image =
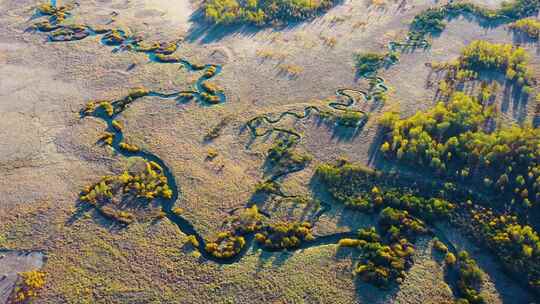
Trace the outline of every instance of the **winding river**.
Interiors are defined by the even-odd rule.
[[[34,31],[50,33],[47,41],[54,42],[82,40],[89,36],[102,35],[101,44],[114,47],[114,51],[133,51],[146,53],[150,61],[162,64],[179,64],[191,71],[203,71],[203,75],[197,80],[194,90],[169,92],[148,91],[141,95],[131,98],[126,102],[128,97],[112,102],[113,111],[112,116],[98,110],[88,113],[81,111],[81,117],[90,116],[103,120],[107,125],[107,132],[113,134],[113,140],[110,145],[116,152],[125,157],[139,157],[147,161],[153,161],[163,168],[163,173],[172,192],[171,199],[158,198],[167,218],[172,222],[186,235],[193,235],[200,244],[200,253],[206,259],[221,264],[230,264],[239,261],[254,245],[254,232],[243,235],[247,243],[239,253],[230,258],[218,258],[205,250],[206,241],[190,221],[172,211],[180,195],[180,191],[175,177],[169,166],[156,154],[144,150],[128,151],[119,147],[125,138],[122,129],[113,127],[113,121],[133,102],[145,96],[151,96],[166,99],[181,99],[187,97],[193,99],[202,104],[209,104],[204,95],[216,96],[217,100],[211,104],[226,102],[226,96],[221,92],[211,91],[203,84],[222,72],[222,66],[209,64],[203,66],[195,65],[184,59],[164,59],[161,54],[170,55],[160,47],[150,50],[143,49],[139,47],[140,40],[126,35],[122,30],[104,29],[95,29],[87,25],[81,26],[65,25],[53,14],[40,13],[37,17],[48,17],[48,23],[45,27],[41,26],[35,26]],[[342,238],[353,237],[357,234],[354,230],[316,237],[314,240],[302,242],[299,246],[289,250],[299,250],[329,244],[335,244]],[[346,97],[346,103],[335,102],[329,103],[330,107],[339,110],[344,110],[354,104],[356,99],[346,91],[356,91],[351,89],[341,89],[336,91],[336,95]],[[292,115],[302,118],[308,117],[313,110],[318,111],[317,107],[307,107],[302,115],[290,112],[284,113],[277,119],[271,120],[267,117],[267,122],[276,123],[287,115]],[[380,90],[388,90],[379,78],[375,87]],[[325,204],[314,218],[316,219],[330,208]],[[110,35],[115,31],[121,39],[111,40]],[[364,95],[365,100],[371,98],[367,92],[357,91]],[[49,2],[56,11],[56,0]],[[262,250],[271,251],[271,249],[259,246]],[[58,31],[63,31],[61,35],[54,34]],[[69,12],[65,10],[65,15],[69,16]],[[256,131],[254,136],[260,136]]]

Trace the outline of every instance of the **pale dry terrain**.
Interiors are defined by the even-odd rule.
[[[126,228],[116,227],[96,212],[77,203],[78,194],[84,186],[95,183],[102,175],[121,172],[129,161],[95,142],[106,126],[98,119],[79,117],[79,110],[90,100],[115,99],[126,95],[130,88],[141,87],[162,91],[189,88],[201,74],[149,61],[145,53],[113,52],[95,37],[64,43],[47,43],[44,34],[25,32],[38,0],[0,1],[0,249],[41,251],[47,258],[45,264],[34,264],[47,274],[47,284],[35,303],[452,303],[454,296],[444,280],[442,262],[432,255],[430,239],[420,241],[413,266],[399,289],[381,291],[354,278],[352,253],[338,250],[336,245],[326,245],[293,252],[270,253],[252,249],[237,263],[222,265],[199,258],[186,244],[186,236],[169,220],[135,223]],[[89,0],[74,9],[73,21],[97,25],[111,22],[111,12],[118,13],[113,25],[141,34],[149,41],[165,41],[185,37],[176,54],[193,62],[222,64],[224,70],[213,81],[226,90],[227,102],[214,106],[177,102],[154,97],[146,97],[135,103],[119,117],[130,141],[159,156],[172,170],[181,190],[176,205],[203,236],[210,238],[216,234],[231,210],[245,206],[253,194],[255,183],[262,181],[265,153],[272,140],[258,139],[252,142],[244,123],[257,114],[298,110],[319,100],[332,99],[337,88],[365,88],[367,84],[355,78],[353,54],[358,51],[382,51],[389,41],[403,37],[413,16],[436,3],[426,0],[387,1],[383,6],[370,5],[371,1],[346,1],[317,18],[282,29],[241,27],[229,29],[209,28],[191,18],[200,4],[181,0]],[[497,42],[512,42],[513,38],[505,26],[484,29],[473,20],[461,18],[450,23],[446,31],[434,40],[432,49],[402,55],[400,63],[381,73],[391,88],[390,99],[387,104],[376,109],[366,126],[355,134],[343,136],[330,127],[313,119],[302,121],[284,120],[283,125],[294,125],[304,136],[298,149],[310,153],[315,158],[308,168],[287,178],[283,184],[288,193],[310,193],[311,176],[316,165],[342,156],[371,165],[376,157],[373,146],[377,139],[376,117],[388,108],[399,109],[405,116],[429,108],[434,102],[434,89],[425,86],[431,74],[425,62],[450,60],[457,57],[462,47],[477,38]],[[527,303],[532,297],[509,279],[490,257],[472,251],[487,275],[483,289],[491,303]],[[317,220],[315,232],[320,235],[353,230],[373,224],[374,219],[335,207]],[[279,219],[308,219],[316,213],[308,206],[270,204],[259,207]],[[203,140],[204,135],[224,117],[231,117],[220,137],[209,143]],[[530,112],[530,106],[523,111],[510,107],[504,116],[514,121]],[[523,45],[533,54],[533,69],[540,72],[536,44]],[[285,65],[300,67],[301,72],[294,76],[284,74],[280,67]],[[450,238],[460,248],[472,248],[466,239]],[[495,7],[503,1],[483,0],[474,2]],[[219,151],[212,162],[206,159],[209,148]],[[6,259],[0,259],[0,270],[9,266]],[[451,228],[442,227],[452,235]]]

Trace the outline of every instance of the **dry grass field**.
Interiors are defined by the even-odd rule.
[[[189,242],[188,236],[169,218],[135,222],[124,228],[78,200],[80,191],[105,175],[122,174],[134,161],[109,147],[95,143],[108,126],[96,117],[81,118],[79,113],[90,100],[119,100],[138,87],[161,92],[193,89],[205,71],[191,71],[178,65],[157,63],[145,53],[118,50],[102,44],[98,35],[77,41],[48,42],[45,33],[26,32],[39,0],[0,1],[0,303],[8,303],[18,273],[36,269],[46,274],[46,283],[32,303],[454,303],[455,297],[445,278],[443,261],[433,253],[433,239],[424,236],[417,241],[414,262],[400,285],[382,290],[353,277],[356,252],[331,243],[290,251],[269,252],[250,244],[245,254],[232,264],[221,264],[204,258]],[[373,217],[335,205],[319,216],[320,206],[289,200],[276,199],[263,202],[253,193],[257,184],[269,178],[265,166],[266,151],[274,144],[274,135],[252,138],[245,122],[258,115],[304,110],[305,106],[327,104],[338,88],[367,89],[369,83],[355,74],[355,52],[382,52],[390,41],[404,38],[414,16],[441,1],[423,0],[345,0],[317,17],[283,27],[212,26],[198,20],[201,2],[182,0],[80,0],[66,22],[118,27],[143,37],[145,41],[168,41],[184,38],[174,54],[193,63],[221,65],[222,71],[209,81],[224,89],[225,102],[209,106],[193,100],[185,103],[150,95],[137,100],[116,118],[123,126],[125,140],[159,157],[170,169],[178,185],[179,196],[174,205],[183,218],[191,223],[203,238],[214,239],[223,228],[227,219],[251,202],[256,202],[260,210],[271,216],[270,221],[314,221],[313,233],[316,237],[368,227],[377,223]],[[449,22],[446,30],[433,39],[431,48],[402,54],[399,63],[379,73],[389,88],[387,102],[371,109],[368,122],[356,131],[340,130],[314,117],[302,119],[285,118],[276,125],[293,129],[303,135],[295,149],[313,158],[304,170],[288,175],[281,184],[285,192],[297,195],[320,195],[312,179],[317,165],[342,158],[383,169],[376,145],[380,145],[378,119],[385,111],[398,110],[404,118],[434,106],[436,89],[428,84],[437,78],[425,63],[453,61],[472,40],[485,40],[497,43],[513,43],[515,38],[506,25],[487,28],[470,18],[460,17]],[[450,226],[442,223],[439,228],[456,248],[468,250],[486,275],[480,289],[489,303],[535,303],[537,297],[506,273],[489,253]],[[522,106],[500,102],[503,123],[531,121],[534,113],[534,101]],[[540,59],[536,42],[521,43],[531,56],[530,68],[540,80]],[[207,141],[204,136],[226,118],[217,138]],[[480,0],[470,2],[489,7],[498,7],[502,1]]]

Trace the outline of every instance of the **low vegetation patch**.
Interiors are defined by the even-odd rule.
[[[122,224],[129,224],[138,218],[135,212],[141,204],[146,207],[149,202],[157,198],[171,199],[173,194],[167,182],[167,178],[163,174],[163,169],[157,163],[151,162],[144,162],[144,169],[139,168],[135,168],[131,171],[126,171],[119,175],[113,176],[105,176],[98,182],[85,188],[81,193],[79,197],[80,201],[87,203],[93,206],[103,215]],[[151,217],[158,218],[164,217],[164,213],[159,208],[150,210]]]
[[[384,67],[393,64],[399,60],[399,54],[395,52],[384,53],[386,54],[372,53],[358,53],[355,55],[356,69],[358,76],[363,77],[374,74],[379,70]]]
[[[293,249],[299,247],[302,242],[315,240],[311,232],[311,224],[307,222],[297,223],[299,222],[293,223],[282,222],[274,224],[265,227],[255,236],[256,240],[264,247],[272,250]]]
[[[444,30],[446,26],[446,20],[464,14],[469,14],[490,21],[496,21],[505,22],[512,21],[536,15],[540,8],[540,1],[536,0],[516,0],[512,1],[504,2],[499,9],[489,9],[471,3],[463,2],[452,2],[437,8],[431,8],[421,13],[415,17],[411,25],[411,31],[415,32],[421,35],[436,34]]]
[[[532,18],[528,18],[524,19],[518,20],[510,25],[510,28],[514,30],[514,31],[521,32],[525,34],[530,38],[536,40],[539,38],[540,34],[540,22],[538,19]]]
[[[246,242],[243,236],[237,236],[229,232],[221,232],[214,241],[206,243],[205,250],[217,258],[224,259],[232,258],[233,257],[240,253],[240,252],[245,246]]]
[[[45,286],[45,273],[37,270],[19,273],[19,277],[13,292],[8,303],[16,304],[31,303],[38,294],[39,290]]]
[[[301,154],[295,151],[295,147],[298,141],[297,136],[286,135],[282,138],[276,140],[272,147],[268,150],[267,157],[268,164],[276,170],[278,175],[283,173],[301,170],[307,166],[311,160],[311,157],[307,155]]]
[[[354,274],[364,281],[368,282],[378,287],[385,288],[394,283],[398,283],[402,281],[405,275],[405,271],[412,265],[412,255],[414,252],[414,246],[408,242],[404,237],[394,242],[389,242],[383,239],[376,231],[375,227],[371,227],[366,229],[360,229],[356,239],[342,239],[339,243],[339,247],[351,247],[357,249],[359,253],[358,261],[355,267]]]
[[[483,273],[472,258],[469,255],[466,251],[461,251],[458,255],[456,263],[451,266],[456,268],[458,277],[457,286],[459,297],[456,303],[464,303],[479,304],[486,303],[486,299],[479,293],[483,279]]]
[[[397,180],[398,176],[385,175],[364,166],[347,162],[343,162],[335,164],[323,164],[318,167],[316,171],[316,176],[318,177],[335,200],[344,204],[350,208],[366,212],[375,212],[386,207],[390,207],[405,210],[426,220],[432,220],[447,217],[456,206],[443,198],[427,197],[433,193],[422,193],[418,190],[406,185],[399,185],[399,182],[394,183],[390,183],[386,180]]]
[[[204,14],[207,20],[213,23],[220,24],[247,23],[259,26],[271,24],[284,24],[293,21],[305,20],[313,17],[327,10],[336,4],[336,1],[330,0],[304,1],[278,0],[250,0],[246,1],[228,0],[206,0],[203,6]]]

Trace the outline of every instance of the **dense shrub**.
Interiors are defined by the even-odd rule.
[[[280,222],[264,227],[261,231],[257,233],[255,237],[258,243],[265,248],[273,250],[290,249],[299,247],[302,242],[315,240],[311,230],[311,224],[307,222],[296,222],[294,223]]]
[[[45,273],[37,270],[19,273],[19,277],[15,287],[12,294],[9,299],[8,303],[30,303],[37,295],[40,289],[44,288],[45,282]]]
[[[499,215],[492,211],[484,207],[477,206],[474,208],[469,208],[462,211],[460,218],[455,221],[465,228],[465,232],[469,233],[489,248],[496,255],[506,268],[519,275],[521,279],[536,291],[540,291],[540,237],[535,229],[527,225],[523,225],[519,223],[516,216],[510,215]],[[468,212],[463,216],[464,211]]]
[[[288,172],[296,171],[305,168],[311,160],[310,156],[298,153],[294,149],[298,141],[298,137],[291,135],[288,135],[276,140],[267,152],[267,160],[269,165],[274,168],[281,174]]]
[[[468,301],[465,303],[475,304],[479,304],[486,303],[485,299],[479,292],[483,278],[483,274],[480,269],[477,265],[475,261],[471,258],[467,252],[461,251],[458,255],[457,262],[454,267],[457,267],[458,279],[457,285],[459,294],[459,296],[463,299]]]
[[[510,25],[510,28],[516,31],[522,32],[526,34],[529,38],[534,39],[538,39],[540,35],[540,23],[537,19],[531,18],[528,18],[524,19],[518,20]]]
[[[158,197],[168,199],[172,198],[173,193],[168,184],[162,168],[157,163],[144,161],[145,170],[134,170],[135,172],[126,171],[119,175],[113,176],[105,176],[98,182],[90,186],[85,187],[79,197],[80,201],[88,203],[95,207],[103,215],[124,224],[129,224],[134,221],[135,217],[133,213],[126,210],[136,201],[149,202]],[[163,217],[160,210],[155,215],[159,217]]]
[[[492,115],[487,111],[483,111],[482,107],[476,99],[461,93],[456,93],[447,104],[439,103],[432,109],[425,112],[418,112],[410,118],[401,119],[392,114],[386,114],[381,123],[391,130],[381,149],[387,156],[398,160],[420,164],[442,175],[462,180],[469,180],[489,189],[511,196],[513,200],[521,202],[527,207],[540,200],[540,152],[537,148],[540,143],[540,131],[527,126],[521,127],[502,127],[490,133],[484,131],[483,126]]]
[[[290,21],[294,21],[308,19],[328,9],[334,5],[336,1],[328,0],[311,1],[303,0],[249,0],[245,1],[229,0],[207,0],[203,6],[205,17],[213,23],[229,24],[236,23],[248,23],[260,26],[272,23],[285,23]]]
[[[385,207],[391,207],[405,210],[426,220],[431,220],[439,218],[447,217],[454,208],[453,204],[444,199],[433,197],[427,198],[411,188],[399,185],[399,182],[394,185],[388,185],[388,180],[396,179],[395,177],[383,175],[379,172],[373,170],[362,165],[345,162],[340,164],[324,164],[319,166],[316,171],[316,175],[322,182],[333,198],[350,208],[368,212],[372,212]]]
[[[417,235],[426,234],[428,231],[423,221],[413,217],[407,211],[391,208],[393,207],[387,207],[380,212],[379,223],[382,229],[387,232],[387,236],[390,240],[397,241],[403,238],[414,239]]]
[[[342,246],[356,247],[359,251],[359,261],[356,266],[354,273],[363,280],[379,287],[386,287],[391,284],[402,280],[406,270],[412,265],[412,255],[414,252],[414,247],[407,240],[403,238],[391,243],[385,242],[373,227],[365,229],[360,229],[358,233],[358,240],[351,239],[339,241]]]
[[[230,232],[227,231],[219,233],[217,237],[214,241],[206,243],[205,250],[212,255],[217,258],[226,259],[231,258],[238,254],[245,246],[246,242],[243,236],[237,236]]]

